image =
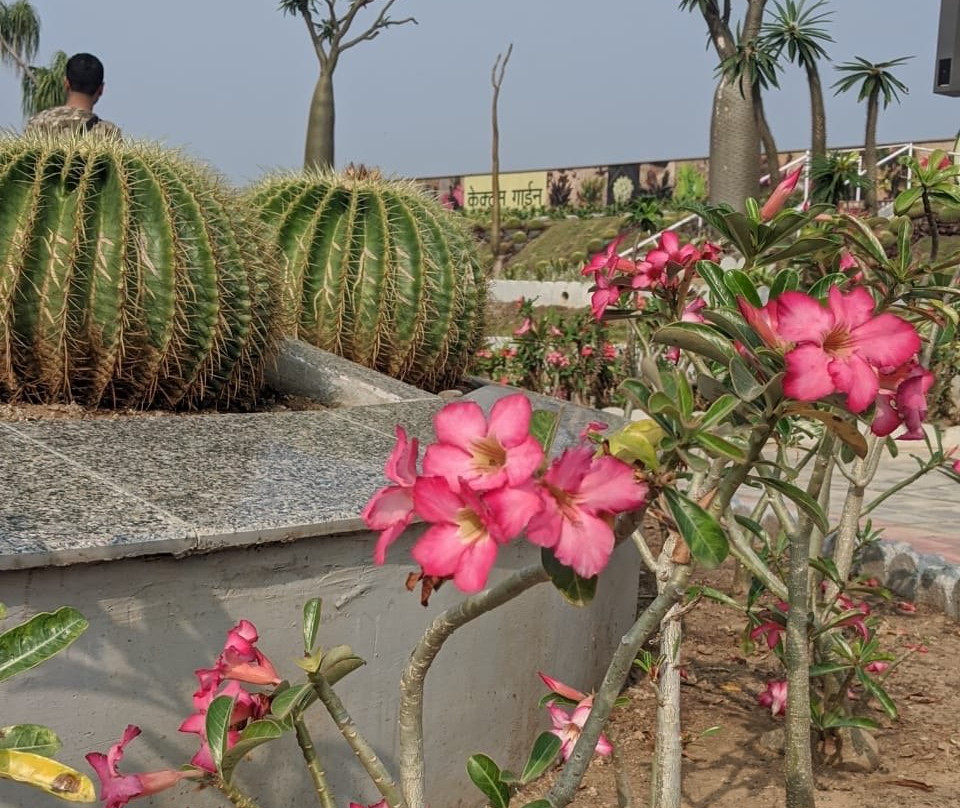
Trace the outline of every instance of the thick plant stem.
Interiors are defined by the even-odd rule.
[[[653,635],[668,612],[682,598],[690,572],[689,566],[677,566],[672,577],[663,590],[622,638],[614,654],[594,701],[593,707],[571,755],[553,786],[545,798],[552,808],[564,808],[572,801],[593,755],[598,739],[630,671],[632,664],[643,644]]]
[[[260,808],[258,803],[231,783],[216,775],[213,779],[213,784],[235,808]]]
[[[399,718],[399,766],[402,792],[408,808],[425,808],[425,785],[423,747],[423,695],[426,676],[434,660],[445,642],[457,629],[514,598],[536,585],[548,581],[548,575],[538,563],[518,570],[496,585],[469,597],[440,614],[425,631],[413,652],[401,678]]]
[[[399,788],[367,740],[361,735],[342,702],[329,683],[321,674],[317,673],[309,677],[318,698],[322,702],[344,738],[370,777],[375,786],[390,808],[406,808]]]
[[[836,536],[833,558],[840,580],[845,581],[849,576],[856,547],[857,534],[862,513],[866,488],[875,476],[884,448],[884,441],[870,434],[867,439],[868,449],[866,456],[855,461],[850,477],[850,482],[844,503]],[[834,598],[838,590],[836,584],[828,583],[826,598],[828,602]]]
[[[614,772],[618,808],[635,808],[633,792],[619,742],[614,742],[611,755]]]
[[[311,736],[301,715],[294,720],[295,734],[320,804],[324,808],[336,808],[336,804],[322,765],[319,759]]]

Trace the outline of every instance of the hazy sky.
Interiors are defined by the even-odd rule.
[[[514,49],[501,94],[501,150],[503,171],[706,155],[715,55],[705,49],[705,26],[700,15],[678,11],[676,0],[396,0],[394,17],[416,16],[420,24],[395,27],[345,53],[336,72],[338,167],[351,161],[380,166],[387,173],[420,176],[487,172],[490,159],[490,71],[496,55],[513,41]],[[255,178],[267,169],[301,165],[307,110],[317,74],[316,61],[303,22],[276,11],[277,0],[31,0],[42,18],[40,62],[46,63],[55,50],[94,52],[105,62],[107,90],[96,112],[120,125],[129,136],[162,140],[209,162],[239,183]],[[931,93],[940,0],[832,0],[834,43],[829,54],[838,63],[860,55],[874,62],[910,55],[917,57],[895,73],[912,89],[900,106],[892,106],[879,118],[881,142],[953,137],[960,125],[960,101]],[[767,111],[781,149],[805,148],[809,137],[808,99],[801,71],[789,67],[780,91],[767,96]],[[863,143],[864,109],[852,96],[832,97],[827,98],[829,144],[836,147]],[[18,84],[9,68],[0,66],[0,127],[22,127]],[[824,65],[826,84],[837,79],[833,69]]]

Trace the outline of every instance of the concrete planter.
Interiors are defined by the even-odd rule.
[[[573,308],[589,307],[591,284],[572,281],[494,280],[491,284],[489,295],[490,299],[500,302],[513,302],[522,297],[528,299],[537,298],[536,305],[541,306],[549,305]]]

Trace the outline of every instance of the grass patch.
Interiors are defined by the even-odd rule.
[[[528,278],[542,280],[579,280],[579,271],[585,261],[588,243],[600,241],[604,246],[626,228],[627,216],[606,216],[597,218],[567,219],[555,221],[541,234],[527,244],[512,257],[505,268],[504,277],[510,279]]]

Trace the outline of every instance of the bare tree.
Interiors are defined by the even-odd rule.
[[[494,276],[499,275],[502,268],[501,241],[501,209],[499,191],[499,127],[498,112],[499,96],[506,67],[512,52],[512,42],[504,54],[498,54],[491,73],[491,81],[493,88],[492,113],[492,163],[491,184],[492,196],[491,209],[492,215],[490,237],[490,247],[494,258],[493,271]]]
[[[280,9],[283,13],[301,17],[306,25],[319,63],[320,72],[310,106],[306,139],[304,167],[332,167],[334,162],[335,113],[333,76],[341,55],[344,51],[362,42],[374,39],[386,28],[411,23],[417,24],[417,20],[412,17],[396,20],[389,18],[388,12],[396,0],[386,0],[377,15],[362,32],[351,37],[349,34],[359,12],[375,4],[378,0],[348,0],[343,4],[329,0],[281,0]]]

